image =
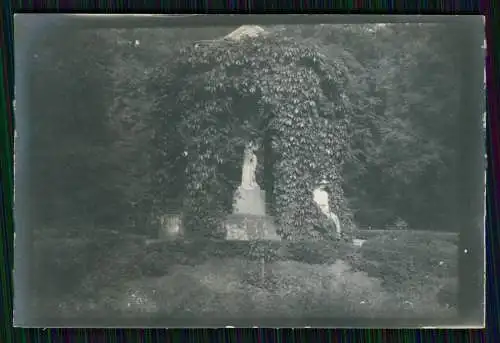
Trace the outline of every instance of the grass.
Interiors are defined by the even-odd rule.
[[[248,242],[229,244],[225,242],[187,242],[183,245],[176,242],[147,247],[139,240],[130,238],[107,240],[75,240],[61,239],[62,245],[50,240],[37,243],[39,277],[41,282],[37,283],[38,298],[46,302],[38,304],[39,310],[67,317],[93,313],[116,313],[127,315],[159,313],[177,318],[199,316],[296,318],[305,316],[328,317],[341,315],[367,317],[406,317],[431,316],[450,317],[456,315],[454,299],[457,291],[457,249],[455,237],[430,233],[401,231],[381,233],[368,239],[360,249],[346,243],[304,242],[278,246],[264,245],[259,251],[266,256],[264,279],[261,275],[260,257],[253,254]],[[59,283],[72,273],[72,282]],[[51,270],[50,281],[43,271]]]

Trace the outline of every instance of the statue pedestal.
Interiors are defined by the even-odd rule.
[[[236,192],[235,195],[236,200],[233,207],[233,214],[242,214],[259,215],[264,216],[266,215],[265,202],[265,191],[263,191],[259,188],[251,189],[246,189],[239,187]]]
[[[236,199],[233,209],[233,213],[227,217],[225,225],[226,231],[226,239],[231,240],[281,240],[280,236],[276,232],[276,228],[272,217],[266,215],[265,196],[265,192],[259,188],[250,189],[246,189],[239,187],[235,195]]]

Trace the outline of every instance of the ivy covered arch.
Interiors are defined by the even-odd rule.
[[[185,183],[183,205],[189,231],[202,230],[202,234],[218,231],[225,217],[231,210],[233,193],[239,182],[243,146],[248,139],[261,142],[264,163],[258,164],[266,170],[260,172],[260,179],[268,193],[271,210],[285,238],[311,237],[313,225],[320,215],[312,204],[312,190],[321,178],[331,182],[330,206],[339,216],[345,229],[352,228],[351,216],[342,192],[342,166],[349,150],[351,115],[362,107],[357,91],[358,82],[350,77],[349,65],[355,62],[348,54],[340,53],[333,59],[312,42],[298,42],[279,33],[262,33],[256,37],[244,37],[240,39],[223,39],[195,44],[182,50],[178,69],[182,87],[176,94],[175,106],[177,135],[184,147]]]

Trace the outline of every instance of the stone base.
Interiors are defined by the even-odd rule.
[[[226,240],[281,240],[281,237],[276,232],[276,228],[272,217],[263,215],[241,214],[232,214],[227,217],[225,224],[226,232]]]
[[[239,187],[236,192],[235,197],[235,201],[233,209],[233,214],[246,214],[262,216],[266,216],[265,199],[265,192],[259,188],[251,189],[246,189]]]

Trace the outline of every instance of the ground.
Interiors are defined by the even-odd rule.
[[[42,280],[37,287],[38,309],[67,317],[76,317],[89,314],[144,315],[158,314],[180,318],[212,315],[225,318],[266,317],[294,318],[301,317],[328,317],[341,315],[377,318],[400,318],[423,317],[431,315],[447,318],[456,316],[457,268],[457,235],[414,231],[390,231],[371,236],[360,248],[348,243],[331,243],[306,242],[276,249],[267,246],[263,251],[274,251],[263,266],[260,259],[250,256],[247,241],[226,249],[228,242],[204,244],[203,248],[192,243],[159,245],[155,247],[146,247],[138,237],[115,239],[87,240],[59,238],[67,243],[54,245],[54,239],[40,240],[35,251],[40,254],[38,271]],[[56,286],[65,278],[73,278],[71,282]],[[90,252],[94,255],[84,260],[82,256]],[[43,271],[51,270],[49,281]]]

